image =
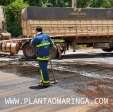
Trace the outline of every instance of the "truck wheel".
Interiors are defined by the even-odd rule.
[[[108,52],[112,52],[113,50],[113,48],[108,48],[110,49],[102,49],[103,51]]]
[[[28,43],[24,45],[23,48],[23,52],[24,56],[28,59],[32,59],[36,58],[36,52],[35,48],[34,48]]]

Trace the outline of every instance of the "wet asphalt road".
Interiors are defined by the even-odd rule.
[[[113,95],[113,53],[106,53],[99,50],[85,49],[87,50],[80,50],[76,53],[69,55],[68,53],[64,55],[62,60],[54,60],[52,61],[54,69],[55,76],[56,78],[59,82],[55,85],[43,90],[31,90],[29,87],[33,85],[37,85],[39,81],[39,76],[37,64],[35,61],[18,61],[18,56],[20,59],[21,55],[12,57],[6,55],[5,57],[2,55],[0,59],[0,108],[0,112],[54,112],[107,112],[113,112],[113,105],[112,107],[113,99],[112,101]],[[22,99],[27,98],[33,99],[43,97],[53,98],[54,97],[67,97],[82,98],[80,97],[87,98],[93,102],[95,98],[106,98],[110,99],[108,103],[109,104],[86,104],[82,105],[78,104],[70,105],[56,105],[48,104],[50,105],[44,104],[46,105],[36,104],[30,104],[30,100],[28,104],[5,104],[5,99],[10,97]],[[52,73],[49,69],[50,75],[51,80],[52,78]],[[50,65],[49,68],[50,69]]]

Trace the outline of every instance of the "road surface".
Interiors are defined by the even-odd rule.
[[[37,85],[39,81],[39,76],[37,64],[35,61],[29,61],[17,60],[22,56],[16,56],[12,57],[5,55],[1,55],[0,66],[0,112],[113,112],[113,57],[113,53],[105,53],[100,50],[93,50],[88,49],[84,50],[81,50],[76,53],[69,55],[68,53],[64,55],[62,60],[54,60],[52,61],[55,75],[58,81],[58,83],[49,87],[49,88],[41,90],[32,89],[28,88],[34,85]],[[50,78],[53,79],[51,70],[50,69],[50,65],[49,68]],[[12,101],[16,101],[16,104],[12,104]],[[42,104],[37,101],[43,101]],[[58,100],[62,101],[63,102],[58,102]]]

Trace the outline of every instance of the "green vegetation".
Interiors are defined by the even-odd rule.
[[[89,0],[89,4],[87,4],[91,7],[96,7],[109,8],[113,7],[113,0]]]
[[[21,21],[20,23],[21,19],[20,21],[21,13],[21,9],[23,9],[23,8],[28,6],[28,4],[22,0],[16,0],[14,1],[8,5],[7,6],[5,12],[6,10],[6,17],[7,29],[13,36],[17,36],[21,34],[21,23],[20,25]]]
[[[113,0],[77,0],[77,7],[81,8],[90,7],[103,8],[109,8],[113,7]]]
[[[14,1],[16,0],[0,0],[0,5],[6,6],[7,5],[8,5]]]
[[[69,7],[71,3],[70,1],[72,0],[24,0],[29,3],[29,5],[37,6],[44,7]]]
[[[6,12],[7,30],[12,33],[13,36],[17,36],[21,35],[21,30],[20,19],[21,15],[20,17],[21,9],[23,9],[25,7],[29,6],[33,6],[48,7],[71,7],[71,0],[0,0],[0,5],[1,5],[5,6]],[[113,0],[77,0],[77,6],[78,8],[93,7],[109,8],[113,7]]]

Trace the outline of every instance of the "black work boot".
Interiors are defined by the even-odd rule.
[[[48,83],[40,83],[39,85],[35,86],[28,87],[31,89],[44,89],[49,87],[51,85]]]

